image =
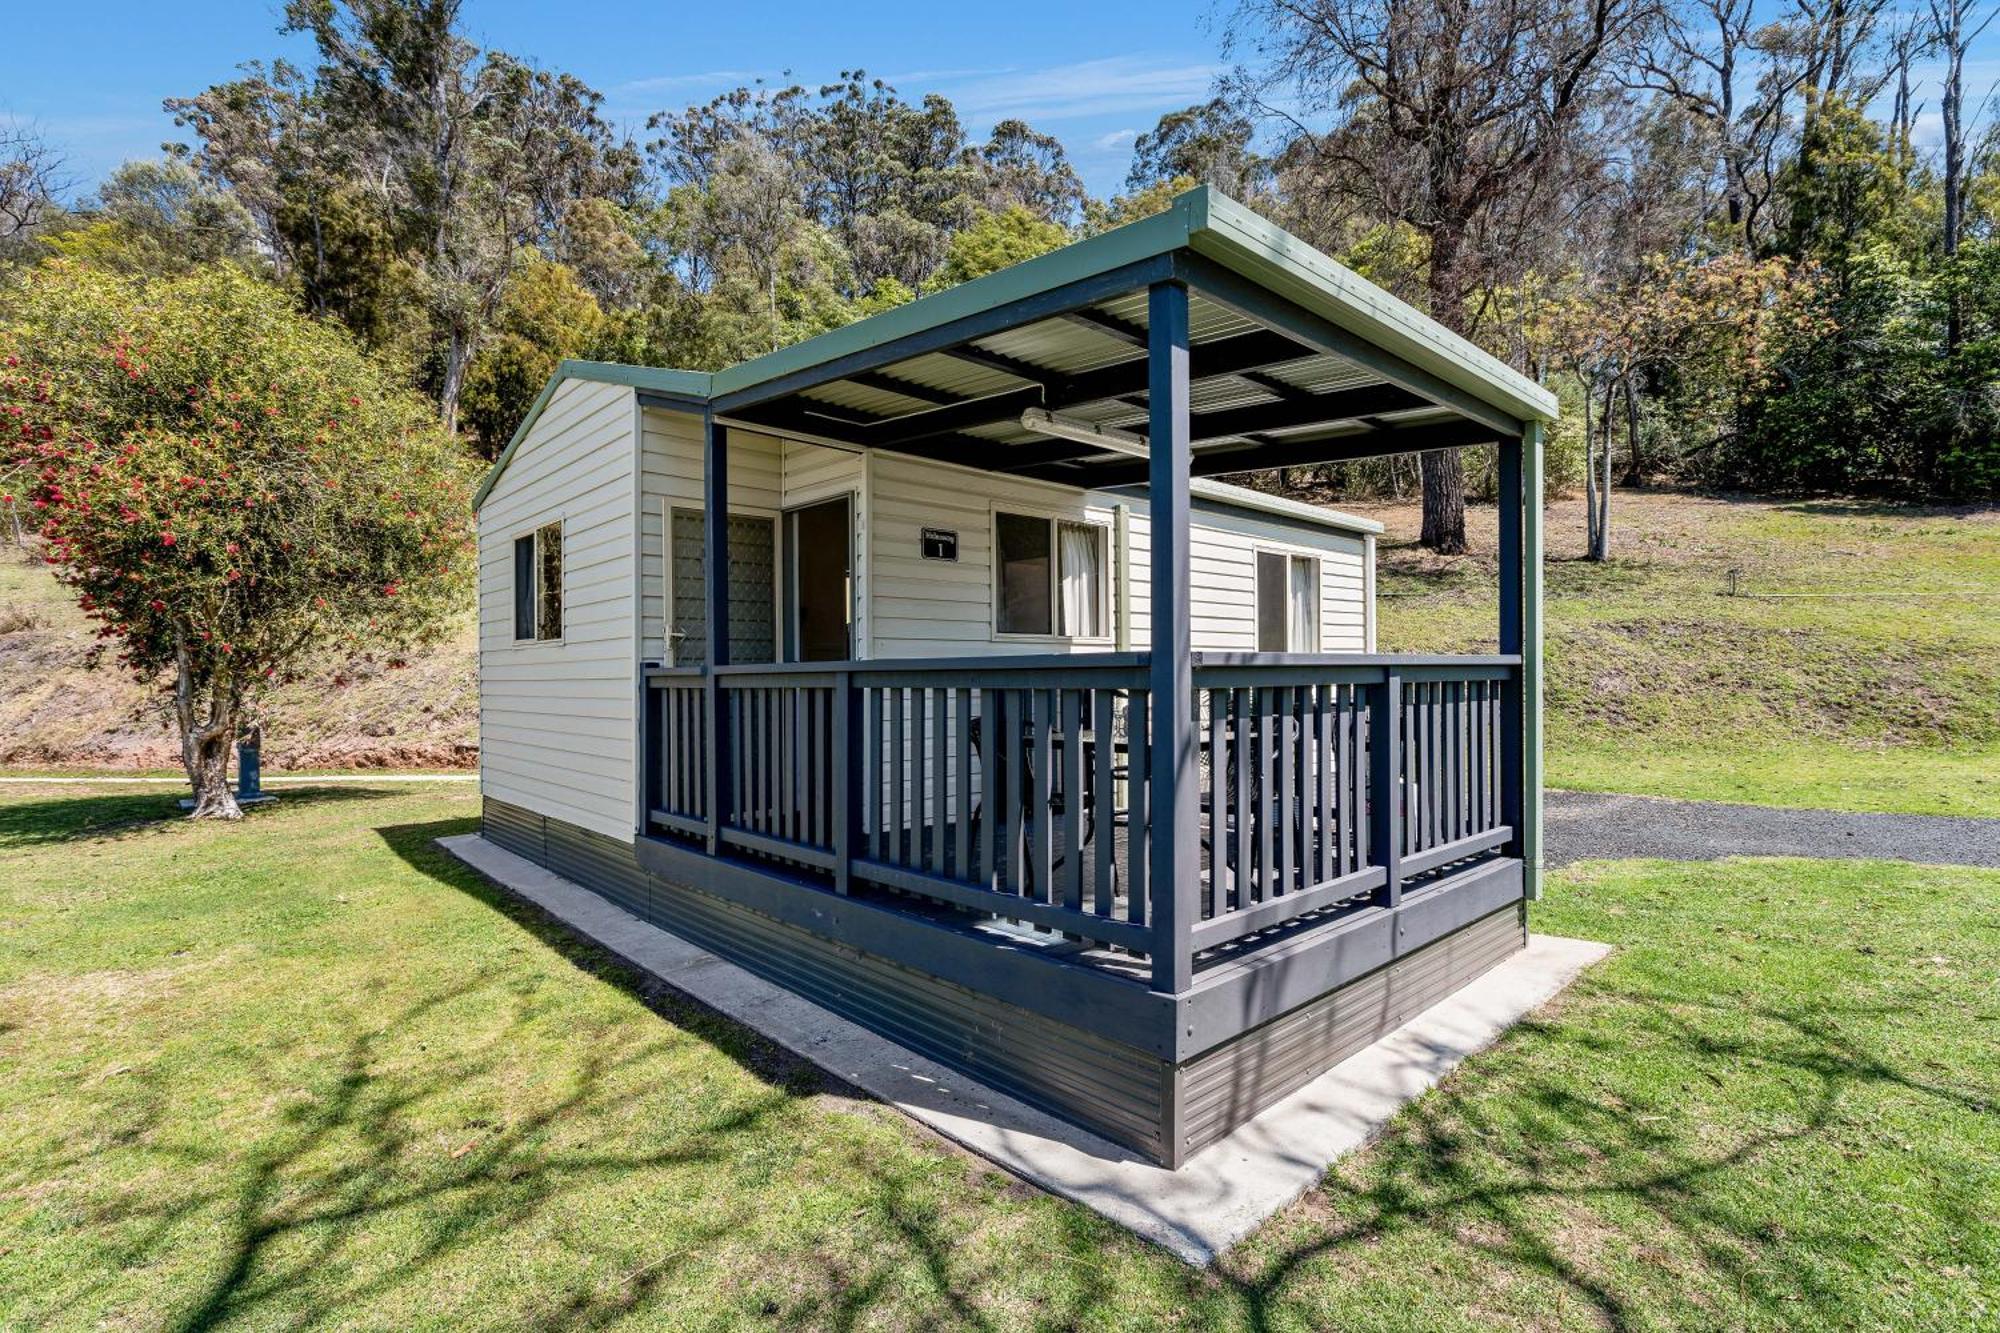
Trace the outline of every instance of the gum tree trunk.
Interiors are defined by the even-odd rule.
[[[1425,548],[1446,556],[1466,553],[1465,486],[1462,455],[1460,450],[1435,450],[1422,453],[1419,460],[1422,519],[1420,542]],[[1454,332],[1465,333],[1464,295],[1457,270],[1463,237],[1457,226],[1445,226],[1432,231],[1428,282],[1430,316]]]
[[[189,818],[239,820],[243,814],[228,784],[228,761],[237,730],[239,707],[232,682],[221,677],[208,682],[205,691],[194,679],[187,653],[181,652],[177,665],[175,689],[175,713],[181,736],[183,763],[193,789],[194,804]],[[206,693],[205,708],[199,696]]]
[[[1422,489],[1422,526],[1420,540],[1426,548],[1444,555],[1462,554],[1467,550],[1465,519],[1465,484],[1461,453],[1457,450],[1433,450],[1420,454]]]

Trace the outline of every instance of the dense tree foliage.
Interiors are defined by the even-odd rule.
[[[199,816],[237,814],[225,776],[229,754],[262,685],[321,658],[395,653],[435,633],[464,591],[470,520],[465,457],[421,398],[393,384],[338,326],[299,315],[281,292],[233,267],[215,265],[179,278],[132,277],[66,261],[50,261],[9,294],[9,316],[0,323],[0,410],[10,459],[48,560],[100,626],[100,643],[142,681],[159,683],[177,722]]]
[[[1998,475],[1994,362],[2000,306],[2000,155],[1964,91],[1965,54],[1987,11],[1958,0],[1899,15],[1880,0],[1460,0],[1242,0],[1224,31],[1233,71],[1205,100],[1166,114],[1137,138],[1121,195],[1090,198],[1057,139],[1014,118],[974,134],[949,101],[848,69],[826,84],[746,85],[694,106],[662,108],[634,138],[613,127],[585,82],[467,38],[464,0],[290,0],[282,22],[311,39],[311,60],[244,64],[237,76],[167,104],[190,144],[120,169],[65,211],[58,153],[19,130],[0,140],[0,265],[56,256],[109,272],[163,278],[231,264],[272,284],[308,314],[344,325],[388,375],[423,392],[479,453],[495,453],[561,357],[603,357],[713,370],[1163,209],[1174,194],[1204,181],[1234,194],[1557,390],[1572,412],[1553,439],[1550,475],[1565,484],[1670,477],[1718,486],[1987,496]],[[1426,458],[1427,537],[1443,550],[1462,543],[1462,494],[1490,486],[1490,465],[1475,454]],[[1404,460],[1297,471],[1288,480],[1398,490],[1419,474]],[[1944,142],[1915,140],[1936,111]]]

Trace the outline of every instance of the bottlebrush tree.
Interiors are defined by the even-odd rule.
[[[160,690],[177,724],[198,818],[241,816],[225,778],[231,749],[265,684],[346,659],[396,654],[436,637],[465,593],[470,562],[469,461],[426,403],[394,384],[340,328],[299,315],[282,292],[228,266],[150,282],[54,261],[30,271],[0,309],[0,430],[47,560],[99,627],[99,651]]]

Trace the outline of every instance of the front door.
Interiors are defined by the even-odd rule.
[[[787,582],[787,624],[791,639],[791,661],[841,661],[853,656],[853,533],[851,497],[843,496],[786,513]]]

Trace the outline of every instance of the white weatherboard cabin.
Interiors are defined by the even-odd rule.
[[[1539,518],[1539,447],[1553,396],[1231,201],[1199,189],[1160,215],[717,374],[565,362],[479,490],[484,836],[843,1015],[1171,1166],[1522,947],[1539,839]],[[1482,443],[1500,449],[1502,572],[1496,655],[1441,658],[1375,652],[1373,522],[1211,481],[1214,475]]]

